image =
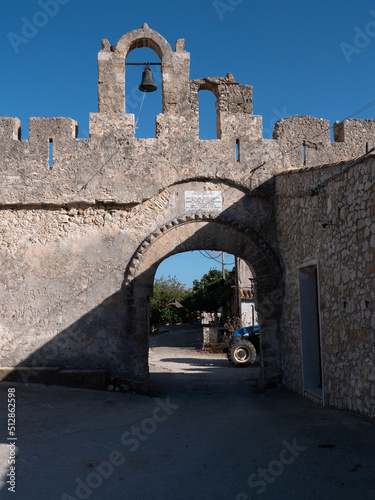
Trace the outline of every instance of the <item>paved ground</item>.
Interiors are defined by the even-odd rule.
[[[1,431],[0,450],[1,476],[3,480],[9,469],[7,463],[11,450],[6,441],[6,402],[8,387],[15,387],[17,404],[17,458],[15,475],[16,493],[7,492],[8,485],[0,484],[0,497],[27,500],[70,500],[74,499],[111,500],[201,500],[243,500],[259,498],[277,500],[335,500],[375,499],[375,423],[347,412],[325,409],[283,389],[277,389],[261,394],[252,392],[257,369],[232,369],[224,357],[200,355],[196,349],[197,332],[185,330],[184,339],[174,330],[152,340],[150,359],[153,384],[160,396],[151,398],[139,395],[38,386],[0,385]],[[178,348],[179,343],[186,344],[186,348]]]
[[[259,375],[259,363],[258,359],[251,367],[245,369],[233,367],[229,362],[226,355],[222,353],[212,354],[202,352],[202,330],[188,325],[181,326],[170,326],[163,334],[150,337],[149,363],[152,386],[168,394],[178,393],[178,394],[199,392],[208,394],[228,392],[245,393],[250,393]]]

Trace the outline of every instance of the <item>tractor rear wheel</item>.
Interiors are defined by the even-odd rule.
[[[253,364],[256,358],[256,350],[253,344],[246,340],[234,340],[229,346],[227,356],[231,364],[237,367],[246,366]]]

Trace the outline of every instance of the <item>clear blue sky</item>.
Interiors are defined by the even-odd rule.
[[[79,137],[88,137],[88,113],[97,111],[97,53],[101,48],[101,38],[107,38],[114,46],[124,33],[141,27],[144,22],[164,36],[174,49],[176,39],[185,38],[185,49],[191,53],[191,78],[210,76],[224,76],[230,71],[238,82],[254,85],[254,113],[263,116],[264,138],[270,138],[275,120],[292,115],[312,115],[334,121],[343,119],[375,99],[375,4],[371,1],[333,0],[308,2],[293,0],[287,2],[258,0],[191,0],[187,2],[144,0],[140,3],[117,0],[19,0],[15,2],[4,2],[0,19],[1,74],[0,85],[0,115],[17,116],[22,122],[22,138],[28,138],[28,119],[32,116],[67,116],[79,122]],[[162,109],[160,93],[146,95],[139,118],[137,137],[154,137],[154,115]],[[201,137],[214,138],[213,97],[207,92],[201,92]],[[142,70],[135,67],[127,71],[128,112],[138,114],[140,97],[134,89],[138,86]],[[194,265],[182,265],[170,266],[170,273],[188,284]],[[128,61],[157,60],[157,55],[148,49],[137,49],[129,55]],[[357,116],[359,118],[375,118],[375,106]],[[179,273],[181,269],[189,269],[185,275]],[[49,13],[43,15],[43,6]],[[155,81],[159,77],[155,69]]]

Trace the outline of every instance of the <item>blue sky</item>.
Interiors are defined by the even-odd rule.
[[[22,139],[28,138],[28,119],[32,116],[67,116],[79,122],[79,137],[87,137],[89,112],[97,112],[97,53],[101,48],[101,38],[107,38],[114,46],[124,33],[141,27],[144,22],[164,36],[174,49],[176,39],[185,38],[185,49],[191,53],[191,79],[209,76],[224,76],[230,71],[238,82],[254,85],[254,114],[263,116],[264,138],[271,138],[273,126],[278,119],[294,115],[312,115],[334,121],[343,119],[375,99],[375,4],[371,1],[336,0],[307,2],[293,0],[286,2],[258,0],[191,0],[187,2],[144,0],[138,3],[119,0],[20,0],[3,4],[0,20],[1,73],[0,86],[0,115],[17,116],[22,122]],[[154,137],[154,118],[161,108],[160,93],[146,95],[139,117],[137,137]],[[209,92],[200,92],[201,138],[215,138],[213,98]],[[142,68],[134,67],[127,71],[128,112],[138,115],[141,96],[135,90],[139,84]],[[171,265],[168,274],[177,275],[180,280],[189,284],[193,269],[203,269],[191,259],[187,265]],[[129,55],[128,61],[159,60],[150,49],[138,49]],[[375,118],[375,106],[356,116],[362,118]],[[211,262],[201,256],[203,262],[207,261],[209,270]],[[184,269],[189,269],[185,275],[179,272]],[[158,68],[154,79],[158,81]]]

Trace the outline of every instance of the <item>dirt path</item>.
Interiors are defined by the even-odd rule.
[[[150,338],[149,365],[152,385],[155,389],[170,393],[201,391],[205,393],[224,392],[228,391],[238,393],[251,392],[254,385],[259,375],[259,363],[258,359],[253,366],[242,368],[236,368],[231,365],[224,353],[213,354],[201,352],[202,340],[202,328],[190,325],[166,326],[161,333]]]

